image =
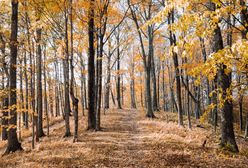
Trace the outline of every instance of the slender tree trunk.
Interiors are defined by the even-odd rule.
[[[19,108],[23,110],[24,108],[24,102],[23,87],[23,60],[20,60],[20,66],[21,64],[20,71],[20,75],[19,73],[20,77],[20,98],[21,102],[17,103],[19,104]],[[21,124],[22,118],[22,114],[25,114],[23,113],[18,113],[18,135],[19,141],[22,141],[21,130],[22,132],[22,126]],[[24,119],[26,117],[24,116],[23,116]]]
[[[47,129],[47,136],[49,136],[49,120],[48,107],[48,103],[47,88],[47,73],[46,75],[47,71],[45,63],[46,65],[46,47],[44,47],[44,63],[43,68],[44,74],[43,72],[44,76],[44,108],[46,117]]]
[[[51,117],[54,117],[54,103],[53,99],[54,101],[53,95],[53,91],[52,80],[50,76],[49,71],[47,75],[48,77],[48,86],[49,94],[48,92],[49,100],[49,105]]]
[[[178,109],[178,122],[179,126],[183,126],[183,113],[182,106],[181,89],[180,72],[178,60],[178,54],[175,52],[173,52],[173,56],[174,66],[176,74],[176,89],[177,93]],[[176,40],[175,33],[174,35],[170,29],[170,42],[171,46],[176,46]],[[169,20],[168,18],[169,24],[174,23],[174,11],[172,11],[169,16]]]
[[[109,105],[110,99],[109,101],[110,93],[110,89],[111,83],[110,85],[111,76],[110,61],[111,61],[110,58],[111,60],[110,53],[107,58],[107,76],[105,90],[105,96],[104,100],[105,100],[104,106],[106,106],[103,108],[108,109],[109,109]]]
[[[147,112],[146,116],[149,118],[154,118],[155,116],[153,112],[152,104],[151,89],[151,85],[150,87],[151,81],[151,75],[152,59],[152,50],[154,49],[150,48],[152,46],[152,42],[151,40],[153,39],[149,39],[149,51],[147,63],[145,63],[146,80],[146,100],[147,108]],[[151,37],[152,35],[152,30],[151,26],[148,26],[148,37]]]
[[[17,98],[16,92],[17,86],[17,76],[16,72],[17,58],[17,45],[18,23],[18,1],[14,0],[12,0],[12,9],[11,24],[10,53],[10,60],[9,79],[9,87],[10,91],[9,96],[9,106],[15,106],[17,102],[16,100]],[[14,152],[18,150],[22,150],[21,144],[18,140],[17,135],[17,131],[16,127],[13,127],[8,129],[8,141],[7,148],[4,154],[8,154],[12,152]],[[13,125],[16,126],[17,124],[17,117],[16,108],[11,108],[10,113],[9,125]]]
[[[27,56],[25,53],[24,62],[25,70],[24,74],[25,84],[25,108],[24,123],[25,129],[28,129],[29,127],[29,122],[28,124],[29,116],[29,112],[28,114],[29,108],[29,100],[28,96],[29,98],[29,94],[28,87],[29,89],[28,83],[27,68]]]
[[[3,96],[3,104],[2,111],[3,109],[2,116],[2,126],[1,124],[2,132],[2,140],[7,140],[8,138],[7,127],[8,129],[8,116],[9,116],[8,112],[9,104],[8,96],[7,94]],[[3,89],[6,91],[8,91],[9,87],[9,74],[7,65],[5,60],[3,60],[3,64],[5,73],[3,75],[2,81]],[[5,49],[6,45],[0,33],[0,39],[2,43],[1,46],[1,50],[3,55],[5,55]],[[6,85],[5,87],[5,83],[6,81]]]
[[[187,104],[186,102],[187,106],[187,112],[188,124],[188,128],[191,129],[192,127],[191,122],[190,107],[190,96],[188,91],[187,94]],[[186,78],[187,88],[188,86],[187,90],[191,89],[189,87],[189,76],[187,74],[187,69],[185,73],[186,73]],[[187,63],[187,58],[185,62]]]
[[[42,83],[42,59],[41,42],[42,30],[41,28],[37,28],[36,32],[37,36],[37,70],[37,99],[36,97],[37,103],[38,121],[38,137],[43,137],[45,135],[43,129],[43,110],[42,106],[43,104]],[[38,21],[40,20],[40,16],[38,16],[37,22]],[[40,15],[40,11],[38,11],[37,14],[38,15]]]
[[[121,102],[121,85],[120,87],[121,83],[120,70],[120,49],[119,47],[120,43],[119,30],[118,28],[116,40],[117,40],[117,89],[116,87],[117,95],[117,99],[118,109],[122,109]]]
[[[158,65],[157,74],[157,106],[159,112],[160,109],[160,73],[161,67],[160,62],[160,58],[158,58],[159,60],[158,59],[158,63],[157,67]]]
[[[71,31],[71,36],[70,40],[71,46],[71,52],[70,67],[71,73],[70,94],[72,101],[73,106],[74,122],[74,137],[73,142],[77,142],[78,140],[78,105],[79,101],[78,98],[75,97],[74,92],[74,82],[75,84],[74,78],[74,74],[73,57],[74,52],[73,49],[73,20],[72,16],[73,12],[73,0],[70,0],[70,7],[71,7],[70,11],[70,15]]]
[[[63,61],[63,65],[64,81],[64,104],[65,122],[65,133],[64,137],[68,137],[71,136],[70,127],[70,108],[69,87],[69,49],[68,32],[68,10],[67,7],[64,11],[65,23],[65,57]]]
[[[165,64],[164,66],[165,62],[163,60],[162,65],[162,83],[163,97],[163,109],[164,111],[168,111],[168,109],[166,101],[166,93],[165,78]]]
[[[149,44],[149,54],[151,54],[151,76],[153,83],[152,81],[153,93],[152,91],[153,95],[152,101],[153,105],[153,110],[155,111],[159,111],[157,101],[157,85],[155,68],[154,53],[153,38],[153,30],[154,29],[150,28],[151,33],[147,33],[149,34],[148,38]]]
[[[140,72],[140,88],[141,86],[140,93],[140,101],[142,109],[144,106],[143,93],[144,93],[143,90],[143,83],[142,76],[142,72]]]
[[[83,59],[81,54],[79,54],[81,67],[81,80],[80,78],[81,84],[81,89],[80,87],[81,91],[81,100],[82,112],[83,116],[85,116],[85,112],[84,111],[85,107],[85,103],[84,99],[85,101],[84,96],[84,81],[85,75],[84,77],[84,72],[85,68],[84,70],[84,64]]]
[[[88,24],[88,32],[89,44],[89,48],[88,55],[89,53],[88,60],[88,130],[91,129],[95,129],[96,125],[95,110],[95,89],[94,91],[95,85],[95,58],[94,39],[94,0],[91,0],[90,3],[90,7],[88,15],[89,19]]]
[[[100,44],[99,47],[99,58],[98,63],[99,61],[98,78],[98,84],[97,82],[98,86],[97,85],[98,89],[98,99],[96,115],[96,130],[98,131],[102,128],[100,128],[101,112],[102,96],[102,66],[103,50],[104,44],[103,40],[104,36],[102,30],[100,30],[99,43]]]
[[[136,108],[136,104],[135,93],[135,74],[134,69],[135,67],[133,58],[132,57],[131,69],[130,82],[130,86],[131,100],[131,108]]]
[[[55,84],[55,94],[54,92],[55,96],[55,117],[59,116],[60,114],[60,107],[59,103],[60,105],[59,101],[60,103],[59,98],[60,97],[59,90],[59,78],[58,73],[55,73],[55,78],[56,80],[54,86]],[[54,64],[55,72],[58,72],[58,67],[57,69],[58,64],[56,59],[56,62]],[[55,55],[56,57],[56,54]]]
[[[28,34],[30,50],[30,56],[29,54],[30,62],[30,73],[31,77],[30,82],[30,86],[31,94],[30,92],[31,101],[32,117],[32,150],[33,148],[34,150],[35,136],[38,137],[38,133],[37,129],[38,127],[36,126],[38,122],[37,121],[37,116],[34,116],[38,114],[37,113],[35,110],[35,75],[33,75],[33,71],[35,68],[35,62],[33,54],[34,52],[34,45],[35,44],[31,43],[29,36],[29,32]],[[35,129],[36,127],[36,131]]]
[[[9,102],[8,97],[6,94],[3,100],[4,101],[3,104],[3,109],[4,113],[3,111],[2,122],[2,140],[7,140],[8,138],[8,134],[7,130],[8,126],[8,119],[9,113],[8,115]],[[9,88],[9,83],[8,85],[9,81],[9,77],[7,80],[7,83],[6,88]]]

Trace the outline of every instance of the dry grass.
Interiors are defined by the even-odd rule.
[[[103,130],[100,132],[93,132],[85,131],[86,123],[86,117],[81,117],[79,131],[79,142],[72,144],[72,137],[68,138],[62,138],[64,131],[63,124],[57,125],[51,132],[51,137],[44,137],[40,143],[36,145],[36,150],[30,151],[30,142],[26,140],[22,144],[25,149],[25,152],[19,152],[0,158],[0,167],[15,167],[17,168],[30,167],[84,167],[159,167],[157,168],[166,167],[245,167],[248,162],[248,158],[247,154],[248,148],[248,142],[241,138],[237,139],[239,146],[241,150],[240,154],[235,155],[218,149],[218,137],[212,134],[212,130],[194,127],[197,122],[193,121],[194,126],[192,130],[185,128],[178,128],[176,121],[176,115],[162,112],[156,113],[157,119],[152,120],[144,118],[144,112],[137,110],[109,110],[105,116],[102,116],[102,122]],[[207,139],[206,147],[202,147],[203,142]],[[70,125],[73,126],[72,120]]]
[[[56,117],[52,118],[53,119],[49,121],[49,126],[50,130],[54,129],[55,128],[64,121],[62,117],[57,117],[55,118]],[[28,130],[23,127],[25,126],[22,126],[21,134],[21,138],[25,140],[28,140],[26,139],[30,140],[30,138],[32,135],[31,124],[29,127],[31,128],[29,129]],[[7,142],[5,141],[0,141],[0,153],[3,149],[4,148],[5,148]],[[44,127],[44,131],[46,134],[47,129],[47,125],[46,120],[43,125]]]

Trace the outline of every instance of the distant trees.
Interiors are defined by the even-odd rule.
[[[247,27],[245,23],[247,10],[246,2],[242,1],[206,1],[200,4],[190,1],[186,2],[176,1],[160,1],[157,5],[154,1],[158,8],[159,4],[164,7],[157,15],[148,21],[140,28],[138,28],[138,35],[146,37],[143,32],[145,28],[157,24],[161,24],[165,25],[166,31],[161,30],[159,33],[170,41],[170,47],[167,43],[168,54],[165,54],[165,58],[168,69],[170,88],[171,101],[170,106],[175,108],[178,112],[178,121],[179,125],[183,125],[183,115],[187,113],[189,129],[191,126],[190,117],[194,110],[196,119],[200,119],[202,123],[208,116],[216,131],[219,121],[221,125],[221,146],[234,152],[238,152],[238,148],[235,139],[233,124],[233,108],[234,110],[233,97],[235,96],[239,97],[239,105],[241,129],[242,130],[243,115],[242,108],[243,95],[247,82],[240,80],[240,76],[246,76],[247,69],[241,67],[248,67],[243,59],[245,50],[247,33]],[[135,11],[139,10],[138,4],[134,4],[135,8],[132,8],[132,15],[135,19]],[[176,97],[174,93],[174,80],[176,85]],[[146,17],[148,12],[140,17],[141,19]],[[241,28],[235,24],[238,22],[241,23]],[[172,61],[175,67],[170,70]],[[235,76],[239,76],[239,80],[234,79]],[[241,32],[236,36],[235,31]],[[163,81],[163,91],[165,88]],[[237,48],[238,44],[242,46]],[[148,4],[145,9],[148,9]]]
[[[191,122],[193,115],[200,125],[207,121],[213,125],[213,129],[216,134],[220,124],[221,136],[220,146],[238,153],[233,122],[239,122],[239,131],[248,137],[248,119],[245,104],[247,100],[247,19],[247,2],[243,0],[237,1],[203,1],[199,4],[195,1],[158,1],[150,0],[140,1],[130,0],[126,1],[104,0],[76,1],[70,0],[38,1],[34,0],[22,1],[12,0],[11,28],[8,23],[10,16],[1,6],[10,6],[7,1],[0,1],[0,19],[3,25],[0,31],[0,99],[2,135],[3,140],[8,140],[9,144],[6,153],[13,152],[21,148],[16,131],[18,129],[20,138],[24,126],[27,131],[32,127],[32,148],[36,147],[34,141],[49,133],[49,125],[54,124],[60,116],[65,122],[65,132],[64,137],[70,137],[73,132],[74,142],[78,141],[81,117],[88,109],[88,130],[101,131],[102,109],[107,116],[108,109],[115,107],[119,109],[145,107],[146,117],[155,118],[156,112],[161,111],[177,112],[179,127],[184,125],[184,115],[187,116],[189,130],[194,126]],[[74,123],[70,123],[70,117],[73,112]],[[74,124],[74,132],[69,128]],[[19,12],[17,4],[22,5]],[[239,113],[238,117],[234,117],[235,113]],[[20,17],[18,26],[18,16]]]
[[[146,52],[144,41],[144,36],[142,31],[140,31],[142,21],[138,21],[138,13],[145,15],[145,17],[143,21],[143,23],[151,19],[152,5],[152,1],[146,2],[139,4],[134,4],[129,0],[128,1],[128,5],[130,9],[132,17],[132,19],[135,25],[136,30],[138,34],[140,45],[143,62],[144,66],[145,74],[145,85],[146,101],[145,99],[146,104],[147,112],[146,116],[149,118],[154,118],[155,116],[153,112],[152,102],[151,89],[151,74],[153,50],[152,36],[153,36],[152,26],[148,25],[148,36],[149,40],[148,55]],[[137,9],[141,9],[138,12]],[[154,80],[153,83],[155,82]]]

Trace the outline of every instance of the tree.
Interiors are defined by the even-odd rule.
[[[63,60],[63,65],[64,89],[64,99],[65,107],[64,105],[65,121],[65,133],[64,137],[68,137],[71,136],[70,127],[70,118],[69,120],[70,114],[70,105],[69,92],[70,94],[69,85],[69,48],[68,31],[68,14],[67,1],[65,1],[64,17],[65,19],[65,40],[64,38],[65,46],[65,57]]]
[[[18,0],[12,0],[11,2],[12,6],[11,27],[10,48],[10,57],[9,78],[9,87],[10,91],[9,96],[9,106],[11,107],[10,114],[11,118],[9,120],[8,141],[7,148],[4,154],[8,154],[19,150],[23,150],[21,146],[21,143],[18,141],[16,129],[17,123],[17,115],[16,111],[17,95],[16,96],[17,82],[16,66],[17,60],[17,48],[18,42],[17,44],[18,24]]]
[[[3,106],[2,111],[3,109],[2,124],[2,140],[7,140],[8,138],[7,134],[8,120],[8,108],[9,104],[8,95],[7,89],[9,88],[9,75],[8,68],[7,66],[5,53],[6,49],[6,42],[5,42],[3,33],[1,33],[0,36],[1,52],[3,56],[3,59],[0,60],[2,61],[5,74],[3,75],[3,79],[2,83],[3,87],[3,90],[5,90],[5,94],[1,97],[3,97],[2,102],[3,100]],[[7,81],[3,80],[6,78],[7,78]],[[6,86],[5,84],[6,82]]]
[[[178,53],[177,55],[176,51],[172,51],[174,66],[176,78],[176,89],[178,105],[178,122],[179,126],[183,126],[183,117],[182,104],[181,91],[181,87],[180,72],[178,60]],[[172,30],[170,30],[170,44],[172,47],[176,47],[176,38],[175,34],[172,33]],[[174,10],[173,10],[169,13],[168,22],[169,25],[174,23],[175,18],[174,17]]]
[[[144,40],[142,36],[142,32],[140,30],[141,27],[140,27],[137,14],[138,13],[135,9],[137,9],[137,7],[135,8],[135,4],[133,4],[128,0],[128,5],[131,11],[132,19],[135,25],[136,30],[138,34],[142,56],[145,72],[145,83],[146,89],[145,87],[146,96],[146,100],[147,112],[146,116],[149,118],[154,118],[155,116],[153,112],[152,104],[151,87],[151,70],[152,52],[152,40],[153,39],[149,38],[149,52],[148,56],[145,49]],[[150,18],[151,20],[151,15],[152,1],[147,2],[149,3],[143,2],[145,3],[140,5],[147,5],[147,10],[141,12],[144,12],[146,15],[146,11],[148,13],[146,20],[147,22]],[[147,29],[148,33],[148,37],[152,37],[152,26],[148,25]]]
[[[72,100],[73,106],[74,122],[74,142],[77,142],[78,138],[78,105],[79,101],[78,98],[75,97],[74,92],[74,74],[73,57],[74,52],[73,49],[73,15],[73,2],[74,1],[70,0],[70,15],[71,31],[71,49],[70,68],[71,72],[70,87],[70,95]]]
[[[89,43],[88,56],[88,130],[95,129],[96,125],[95,106],[95,65],[95,58],[94,37],[94,0],[90,0],[90,5],[88,13],[88,38]]]
[[[117,48],[117,70],[116,68],[117,72],[117,82],[116,86],[117,94],[117,101],[118,109],[122,109],[121,100],[121,82],[120,67],[120,30],[118,26],[116,34]]]
[[[42,137],[45,135],[43,129],[43,107],[42,109],[43,104],[42,84],[42,57],[41,42],[42,30],[40,27],[36,29],[37,41],[37,68],[37,97],[36,101],[37,105],[36,104],[38,116],[38,122],[36,126],[39,128],[35,131],[38,131],[38,136],[36,140],[39,141],[38,137]],[[40,20],[40,15],[41,9],[39,8],[37,8],[37,20],[38,24]]]

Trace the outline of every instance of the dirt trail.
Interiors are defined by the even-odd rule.
[[[178,128],[176,123],[172,122],[166,123],[164,118],[168,119],[165,113],[157,113],[158,119],[152,120],[146,119],[141,111],[137,110],[109,110],[106,115],[102,116],[102,131],[98,132],[85,131],[87,117],[81,117],[79,131],[79,142],[72,144],[72,137],[68,138],[62,138],[64,131],[63,124],[53,128],[50,137],[44,137],[39,144],[36,144],[36,150],[30,150],[30,142],[25,142],[22,144],[25,150],[24,152],[18,152],[8,156],[0,158],[0,166],[5,168],[10,167],[20,168],[27,167],[40,167],[44,168],[49,167],[90,167],[99,167],[103,168],[108,167],[114,168],[131,167],[138,168],[155,167],[159,168],[166,167],[245,167],[248,162],[248,158],[240,155],[235,156],[225,155],[216,149],[215,144],[209,144],[204,148],[201,147],[202,142],[209,131],[196,128],[192,132],[184,128]],[[73,123],[71,119],[71,129],[73,129]]]

